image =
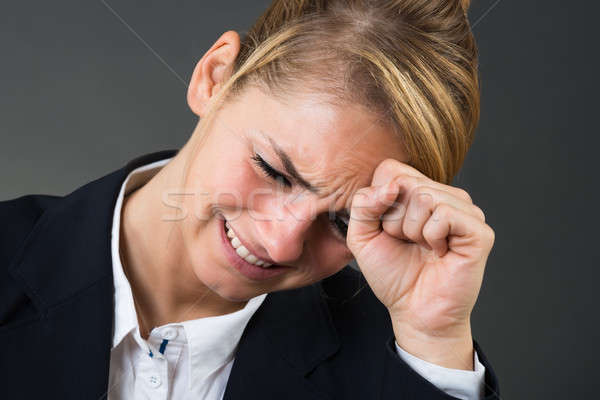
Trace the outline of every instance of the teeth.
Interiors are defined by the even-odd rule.
[[[236,248],[236,250],[237,254],[242,258],[248,257],[247,256],[251,253],[242,245]],[[236,239],[235,237],[234,240]]]
[[[227,232],[227,236],[231,239],[232,239],[236,236],[235,235],[231,229],[230,228]]]
[[[228,221],[224,224],[227,228],[227,235],[230,239],[230,241],[236,252],[240,257],[244,259],[248,262],[255,265],[265,268],[269,267],[273,264],[260,260],[249,251],[246,247],[242,245],[240,241],[235,235]]]

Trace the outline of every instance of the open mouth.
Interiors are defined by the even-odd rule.
[[[272,264],[260,259],[244,246],[236,235],[234,231],[230,226],[228,221],[225,221],[225,230],[228,237],[232,246],[236,251],[239,256],[251,264],[264,268],[268,268],[272,266]]]
[[[224,245],[226,257],[233,266],[243,275],[252,280],[263,280],[271,278],[281,274],[291,269],[293,267],[274,264],[270,264],[265,261],[260,259],[249,251],[242,243],[229,223],[223,218],[222,224],[220,222],[221,237]]]

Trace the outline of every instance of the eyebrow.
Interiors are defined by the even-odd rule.
[[[276,143],[274,139],[262,131],[260,131],[261,135],[268,140],[272,148],[278,156],[288,174],[303,187],[313,193],[319,195],[320,191],[318,187],[309,183],[299,174],[290,158],[286,152]],[[339,211],[338,213],[345,216],[349,218],[350,214],[350,210],[347,208]]]
[[[271,146],[280,159],[286,171],[299,185],[313,193],[318,194],[321,192],[315,185],[313,185],[307,181],[299,174],[290,158],[286,152],[269,136],[263,132],[261,132],[264,137],[268,140]]]

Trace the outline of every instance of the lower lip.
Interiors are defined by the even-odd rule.
[[[270,279],[291,269],[291,267],[274,265],[268,268],[263,268],[247,262],[239,256],[231,244],[225,230],[224,220],[220,225],[221,236],[225,251],[225,254],[229,262],[243,275],[252,280],[259,281]]]

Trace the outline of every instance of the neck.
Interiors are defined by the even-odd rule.
[[[167,212],[175,210],[164,205],[161,196],[170,188],[177,187],[184,170],[186,153],[182,150],[148,182],[143,186],[124,198],[123,202],[120,229],[120,251],[124,271],[131,286],[142,334],[146,337],[153,327],[175,322],[227,314],[243,308],[247,302],[232,302],[221,297],[200,281],[194,272],[193,267],[186,258],[181,226],[184,220],[164,221]]]

